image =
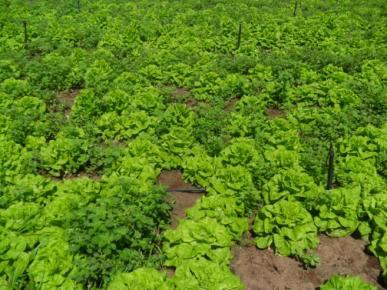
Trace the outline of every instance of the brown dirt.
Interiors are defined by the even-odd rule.
[[[57,100],[58,98],[59,103],[63,104],[64,108],[64,113],[67,118],[68,118],[69,115],[72,107],[75,101],[76,96],[79,94],[80,90],[81,89],[70,89],[69,91],[61,92],[57,95]]]
[[[171,94],[172,100],[175,102],[184,102],[185,105],[190,108],[195,106],[198,104],[197,100],[196,100],[191,97],[190,96],[190,90],[187,88],[179,88],[179,87],[174,89]]]
[[[101,180],[101,176],[95,173],[93,173],[79,172],[81,173],[73,174],[64,175],[62,179],[75,179],[79,178],[86,177],[90,179],[95,181],[99,181]]]
[[[225,112],[229,112],[233,110],[235,106],[239,99],[240,98],[234,98],[230,100],[229,100],[226,105],[224,109]]]
[[[267,115],[269,119],[273,119],[275,118],[282,117],[284,116],[284,112],[276,108],[268,108],[266,111]]]
[[[163,271],[165,272],[167,276],[171,278],[172,277],[174,276],[176,268],[175,270],[175,267],[163,267],[162,270]]]
[[[185,103],[187,107],[191,108],[197,105],[198,103],[195,99],[191,98],[188,98],[188,99]]]
[[[185,88],[179,88],[179,87],[174,90],[176,91],[173,91],[171,95],[176,99],[180,98],[181,97],[189,94],[190,93],[189,89]]]
[[[95,181],[99,181],[101,180],[101,176],[96,173],[91,173],[81,172],[74,174],[65,174],[62,176],[54,176],[43,170],[39,170],[38,173],[43,176],[49,178],[54,181],[60,182],[64,180],[71,180],[79,178],[86,177],[90,179]]]
[[[199,193],[181,192],[171,192],[171,194],[167,197],[167,201],[173,203],[173,209],[171,215],[172,220],[171,227],[176,228],[180,220],[186,218],[186,210],[194,206],[196,202],[203,194]],[[163,171],[160,175],[158,179],[158,183],[165,185],[168,189],[172,190],[181,189],[198,189],[191,184],[184,182],[181,171],[177,170],[172,170],[170,171]]]
[[[320,256],[321,262],[319,266],[313,269],[304,269],[300,263],[294,259],[275,255],[271,249],[265,250],[259,250],[254,246],[250,245],[246,246],[237,246],[233,247],[234,257],[231,267],[232,271],[241,278],[242,282],[246,285],[246,290],[266,290],[273,289],[277,290],[290,289],[304,290],[309,289],[316,289],[334,274],[345,274],[356,275],[377,286],[381,289],[386,289],[377,282],[380,271],[380,267],[376,257],[367,255],[364,250],[366,245],[364,241],[355,239],[351,237],[339,238],[330,238],[326,236],[320,236],[320,244],[317,249],[317,254]]]

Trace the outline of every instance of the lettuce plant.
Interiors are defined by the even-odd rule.
[[[200,258],[196,260],[191,260],[177,268],[174,276],[172,280],[175,285],[176,289],[185,289],[189,290],[202,289],[227,290],[229,289],[238,290],[244,289],[244,286],[241,282],[230,270],[227,266],[222,266],[215,262]]]
[[[263,190],[263,195],[265,204],[272,204],[281,199],[286,199],[292,201],[298,201],[302,202],[307,209],[311,209],[314,204],[315,200],[323,190],[316,185],[312,177],[310,176],[299,167],[293,167],[295,168],[286,169],[281,171],[275,175],[264,185]]]
[[[90,144],[88,140],[77,138],[70,138],[62,136],[58,136],[56,140],[51,140],[47,145],[41,148],[40,153],[40,166],[51,174],[55,176],[60,176],[66,174],[71,174],[76,172],[84,166],[88,161],[90,157],[89,152],[90,148]]]
[[[300,202],[281,200],[271,205],[267,205],[261,208],[257,215],[253,226],[253,230],[256,237],[255,241],[258,248],[263,249],[271,247],[279,254],[283,256],[297,256],[301,259],[308,250],[316,248],[319,242],[317,234],[317,228],[314,224],[311,214],[304,208]]]
[[[199,220],[190,220],[190,219],[181,221],[176,230],[165,231],[164,236],[167,241],[164,245],[164,249],[167,259],[164,265],[171,266],[178,266],[183,264],[188,260],[204,257],[219,264],[227,264],[231,259],[231,253],[229,249],[233,242],[233,237],[226,227],[222,225],[212,218],[206,217]]]
[[[189,108],[182,104],[171,104],[165,111],[162,115],[160,119],[159,127],[158,131],[161,133],[168,132],[172,128],[176,126],[187,129],[192,129],[194,122],[194,114]]]
[[[252,209],[256,207],[261,197],[260,193],[258,191],[255,187],[251,175],[245,167],[241,166],[229,166],[222,168],[218,169],[215,173],[210,179],[210,183],[208,189],[210,194],[218,194],[224,196],[232,196],[237,198],[238,202],[244,205],[247,211],[251,211]]]
[[[150,290],[170,290],[174,289],[173,285],[167,277],[165,273],[160,272],[155,269],[151,268],[140,268],[128,273],[121,273],[117,274],[113,277],[111,282],[109,283],[108,290],[117,290],[126,289],[141,290],[145,289]]]
[[[359,290],[377,290],[377,287],[374,286],[365,282],[360,278],[355,276],[348,276],[334,275],[326,282],[322,285],[321,285],[319,289],[324,290],[346,289]]]
[[[244,216],[245,214],[245,209],[243,205],[239,203],[235,197],[226,197],[215,195],[210,196],[203,196],[200,200],[196,205],[196,206],[188,210],[187,211],[187,219],[199,220],[205,217],[215,218],[219,223],[226,227],[233,237],[233,238],[237,240],[241,238],[242,234],[248,229],[247,220]]]
[[[383,192],[378,194],[370,195],[363,199],[359,211],[359,218],[361,222],[358,228],[359,233],[370,242],[369,247],[370,251],[378,258],[383,271],[382,275],[385,282],[387,282],[387,227],[386,223],[387,217],[387,195]]]
[[[360,187],[355,187],[353,188],[339,188],[328,191],[321,195],[317,201],[314,209],[316,213],[314,221],[320,232],[324,232],[333,237],[343,237],[353,233],[357,229],[359,222],[357,212],[360,200]]]
[[[129,140],[134,138],[144,132],[150,133],[150,134],[154,133],[156,125],[156,118],[152,116],[149,116],[146,112],[142,111],[137,111],[133,112],[123,111],[121,115],[119,115],[115,112],[109,112],[102,115],[100,119],[97,120],[97,125],[101,135],[104,140],[108,140],[110,139],[118,141]]]
[[[238,165],[246,167],[251,172],[249,173],[253,174],[260,169],[260,163],[263,163],[262,157],[259,153],[256,147],[254,140],[247,138],[235,138],[222,150],[219,157],[224,165],[238,166]]]
[[[221,166],[220,159],[211,157],[207,154],[203,148],[199,146],[196,146],[191,150],[190,155],[186,156],[182,163],[182,166],[184,170],[184,178],[191,182],[191,183],[195,183],[200,185],[204,187],[208,187],[210,183],[210,177],[214,175],[217,168]]]

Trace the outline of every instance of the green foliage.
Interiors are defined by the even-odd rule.
[[[299,133],[295,125],[288,121],[283,118],[278,118],[271,120],[267,123],[266,122],[256,129],[255,138],[260,145],[266,148],[271,146],[274,147],[278,147],[282,146],[289,150],[298,152],[301,148],[300,139]]]
[[[76,59],[71,56],[63,56],[56,52],[51,53],[47,54],[42,58],[37,61],[31,61],[28,65],[27,70],[28,68],[29,73],[28,77],[30,82],[36,84],[41,88],[46,89],[57,91],[62,91],[70,89],[70,88],[79,86],[82,82],[81,77],[77,71],[79,64],[76,63]]]
[[[74,264],[80,269],[71,277],[80,283],[102,286],[109,281],[110,274],[119,271],[130,271],[145,264],[152,266],[159,264],[158,258],[151,255],[158,252],[157,246],[159,239],[156,228],[162,229],[168,217],[169,206],[162,202],[165,192],[158,189],[140,194],[135,191],[136,185],[131,183],[130,179],[122,177],[118,179],[113,178],[105,181],[100,194],[95,200],[83,207],[74,207],[66,216],[64,222],[69,237],[70,251],[75,254]]]
[[[159,127],[158,129],[160,133],[164,133],[169,131],[171,127],[178,126],[187,129],[191,129],[194,123],[194,114],[189,108],[182,104],[173,104],[168,107],[163,114],[160,121]]]
[[[300,168],[296,167],[281,171],[277,174],[273,176],[263,188],[263,195],[265,204],[272,204],[279,200],[284,199],[291,201],[299,201],[303,203],[306,208],[311,209],[317,197],[324,191],[316,185],[312,177],[306,173]]]
[[[378,174],[385,176],[385,169],[387,149],[387,144],[385,136],[386,126],[378,128],[369,125],[369,126],[356,130],[356,134],[349,138],[340,140],[339,153],[339,181],[344,184],[350,183],[352,182],[361,185],[364,190],[368,192],[377,192],[385,187],[385,183],[381,177]]]
[[[158,231],[165,228],[169,218],[170,206],[164,201],[165,191],[150,184],[147,188],[140,192],[136,190],[143,181],[130,176],[113,177],[105,178],[101,185],[86,179],[81,179],[74,182],[68,182],[54,186],[43,178],[33,178],[27,175],[24,185],[9,187],[9,190],[20,188],[22,194],[32,194],[29,200],[17,202],[10,200],[13,204],[7,208],[0,210],[0,227],[2,235],[0,266],[1,272],[14,287],[21,288],[25,285],[47,289],[59,287],[66,289],[79,289],[83,286],[103,287],[109,282],[111,273],[130,271],[140,266],[146,265],[153,267],[160,265],[159,245],[161,239]],[[45,205],[38,194],[46,194]]]
[[[69,137],[58,134],[56,139],[50,141],[46,146],[42,147],[39,154],[40,164],[41,168],[47,171],[52,175],[57,176],[61,176],[65,174],[70,174],[75,173],[85,165],[89,159],[89,152],[91,145],[88,140],[84,138],[84,132],[81,129],[76,136]]]
[[[254,223],[253,229],[256,236],[256,244],[258,248],[263,249],[267,248],[271,246],[278,254],[285,256],[297,256],[301,259],[305,256],[305,251],[316,248],[318,244],[317,229],[309,212],[303,208],[301,203],[293,201],[280,200],[272,205],[265,205],[258,213]]]
[[[169,168],[173,168],[177,166],[182,163],[183,158],[189,150],[194,144],[194,139],[190,131],[184,128],[178,127],[172,127],[167,134],[163,134],[160,138],[160,145],[163,150],[170,155],[170,165],[165,167]]]
[[[244,286],[237,277],[235,277],[227,267],[221,267],[216,263],[209,261],[205,259],[199,259],[197,260],[192,260],[177,269],[175,275],[172,280],[175,284],[177,289],[209,289],[224,290],[229,289],[242,290]]]
[[[355,276],[344,276],[336,275],[332,277],[331,277],[327,282],[320,286],[320,290],[335,290],[344,289],[363,290],[376,290],[377,288],[365,282],[360,278]]]
[[[50,289],[60,287],[64,289],[81,289],[80,285],[78,285],[68,277],[77,272],[77,269],[73,268],[73,258],[69,250],[69,244],[59,237],[41,244],[41,248],[38,249],[33,261],[28,269],[28,274],[33,284],[31,285],[43,285],[41,289]]]
[[[231,112],[231,113],[225,128],[225,132],[226,132],[233,137],[250,137],[254,136],[257,127],[259,127],[259,126],[262,121],[263,117],[255,116],[248,116],[241,114],[243,113],[235,112]]]
[[[203,197],[194,208],[190,209],[187,213],[187,220],[181,221],[176,230],[169,230],[165,232],[164,236],[167,242],[164,246],[164,251],[167,257],[165,265],[172,266],[177,266],[184,265],[187,261],[201,257],[208,259],[222,265],[230,262],[231,257],[231,253],[229,249],[234,240],[240,239],[242,235],[247,229],[247,220],[242,218],[244,211],[243,206],[237,204],[237,199],[230,197],[222,197],[215,195],[213,196]]]
[[[101,107],[101,101],[96,95],[95,91],[91,89],[85,89],[80,91],[76,98],[75,102],[73,106],[69,117],[77,123],[84,124],[91,121],[91,120],[95,120],[98,116],[102,115]]]
[[[152,268],[140,268],[130,273],[123,273],[117,274],[109,285],[108,290],[119,290],[123,289],[128,288],[135,290],[162,290],[173,289],[172,284],[167,282],[166,273],[161,273],[156,270]]]
[[[380,192],[382,193],[367,196],[362,202],[361,206],[359,210],[359,219],[362,220],[359,226],[358,230],[362,236],[366,238],[370,241],[369,248],[374,255],[378,257],[381,266],[383,270],[383,274],[382,274],[384,281],[387,281],[387,228],[386,224],[387,214],[387,196],[384,192]]]
[[[294,168],[299,166],[300,160],[300,154],[295,151],[286,149],[284,146],[281,145],[274,148],[269,148],[265,150],[264,155],[265,160],[269,165],[269,169],[268,167],[269,172],[266,172],[266,176],[272,176],[277,172],[282,169]]]
[[[0,69],[1,73],[0,78],[0,82],[2,82],[7,79],[12,79],[10,78],[17,79],[20,75],[20,69],[17,63],[11,60],[8,60],[4,59],[0,61]]]
[[[246,210],[250,211],[257,206],[260,198],[260,194],[255,187],[251,175],[247,169],[241,166],[230,166],[221,168],[216,171],[214,176],[211,177],[209,181],[210,183],[208,189],[210,194],[217,194],[225,196],[233,196],[237,198],[238,202],[245,206]]]
[[[229,197],[218,195],[202,197],[195,207],[191,208],[187,213],[187,219],[180,222],[176,230],[169,230],[165,232],[164,237],[166,241],[164,244],[164,251],[166,258],[164,265],[177,267],[175,275],[172,279],[178,289],[186,284],[189,289],[197,287],[204,287],[204,289],[229,289],[226,287],[236,287],[235,289],[242,287],[239,281],[230,274],[228,267],[232,257],[230,247],[235,241],[240,239],[242,235],[248,228],[248,224],[247,219],[243,217],[245,210],[242,204],[238,204],[236,197]],[[213,269],[205,275],[203,271],[208,268]],[[199,265],[206,266],[202,270]],[[223,277],[224,281],[218,280]]]
[[[17,99],[26,96],[30,95],[31,90],[30,85],[28,81],[19,79],[12,78],[8,78],[6,79],[0,83],[0,91],[3,92],[13,98]]]
[[[234,289],[243,289],[243,285],[238,280],[227,268],[220,268],[214,263],[201,259],[202,260],[193,261],[184,265],[184,267],[178,268],[173,278],[167,278],[165,274],[149,268],[141,268],[129,273],[122,273],[117,275],[109,285],[108,289],[110,290],[121,289],[129,287],[132,289],[162,290],[177,289],[215,289],[219,290]]]
[[[173,231],[167,231],[164,235],[168,242],[164,248],[167,258],[165,265],[170,266],[179,266],[183,264],[188,260],[195,259],[204,256],[210,260],[222,265],[223,265],[231,261],[231,253],[229,248],[232,244],[232,235],[228,232],[226,227],[220,224],[214,219],[206,217],[199,220],[190,220],[182,221],[177,229]]]
[[[210,182],[210,177],[214,175],[217,167],[220,166],[218,159],[209,156],[206,152],[202,147],[196,147],[192,149],[192,155],[185,158],[183,162],[182,166],[184,170],[184,178],[193,183],[196,183],[200,185],[205,187],[209,186]]]
[[[121,115],[117,115],[117,113],[113,112],[106,113],[102,115],[100,119],[98,119],[96,123],[101,135],[103,140],[115,140],[117,141],[128,140],[136,137],[142,133],[146,133],[151,134],[154,132],[156,124],[156,119],[143,111],[138,111],[131,113],[124,110]]]
[[[92,88],[98,92],[106,92],[108,87],[110,86],[110,82],[113,80],[114,76],[113,70],[110,65],[109,63],[104,60],[96,60],[88,69],[85,74],[85,79],[86,87],[88,88]]]
[[[242,289],[242,285],[230,271],[231,248],[247,229],[247,216],[262,206],[256,224],[259,244],[296,257],[307,265],[316,266],[319,258],[310,251],[317,245],[316,231],[342,237],[357,231],[367,240],[370,251],[379,258],[386,278],[386,146],[385,33],[384,5],[379,1],[304,1],[293,18],[291,4],[285,1],[168,1],[93,1],[68,1],[5,1],[0,4],[0,289],[99,289],[129,287],[167,289]],[[155,186],[158,175],[164,169],[181,169],[187,181],[203,187],[207,192],[187,214],[176,230],[166,231],[170,207],[164,199],[167,192]],[[335,146],[335,189],[325,192],[322,188],[326,182],[326,158],[330,142]],[[176,265],[175,277],[169,278],[153,269],[164,265]],[[235,52],[235,45],[239,23],[243,23],[241,45]],[[75,100],[63,100],[63,92],[77,89]],[[28,48],[24,48],[23,21],[28,23]]]
[[[201,198],[200,202],[196,206],[192,208],[187,211],[187,215],[188,219],[197,220],[207,217],[215,219],[222,225],[226,227],[233,237],[235,239],[239,239],[242,235],[247,229],[246,219],[243,218],[245,210],[243,205],[237,203],[237,199],[233,197],[221,197],[214,195],[216,196],[205,196]]]
[[[224,130],[226,115],[225,117],[223,109],[218,106],[211,106],[207,104],[198,104],[197,108],[195,108],[196,114],[195,123],[193,129],[193,133],[197,141],[205,146],[206,151],[212,156],[217,155],[224,146],[224,138],[221,136],[225,133]]]
[[[8,136],[17,143],[24,144],[25,140],[28,135],[37,136],[43,136],[48,135],[53,131],[52,125],[46,114],[46,104],[41,100],[34,97],[24,97],[10,102],[6,107],[2,108],[0,107],[0,134]]]
[[[32,154],[20,145],[14,142],[0,136],[0,183],[1,187],[0,191],[2,192],[5,186],[13,181],[13,179],[20,176],[25,174],[34,172],[35,166]]]
[[[382,192],[382,193],[367,196],[362,200],[358,210],[358,215],[361,222],[358,229],[361,235],[367,237],[371,234],[373,229],[377,229],[379,226],[383,227],[383,223],[379,221],[381,221],[385,218],[387,211],[386,212],[387,206],[387,198],[386,194]]]
[[[256,149],[256,144],[252,139],[244,138],[235,138],[223,149],[219,156],[223,165],[225,166],[229,165],[234,166],[243,166],[247,168],[252,175],[256,175],[259,170],[261,165],[263,162],[263,158]]]
[[[2,196],[1,194],[0,199],[0,208],[6,208],[15,203],[19,201],[24,202],[32,202],[43,205],[47,203],[51,196],[56,190],[56,185],[48,179],[38,175],[26,174],[18,177],[18,181],[3,188]]]
[[[320,197],[316,203],[316,215],[314,219],[316,225],[319,229],[319,231],[324,232],[333,237],[342,237],[353,233],[357,228],[359,224],[357,213],[357,209],[360,202],[360,188],[356,187],[352,188],[335,189],[325,192],[325,194],[321,194]]]

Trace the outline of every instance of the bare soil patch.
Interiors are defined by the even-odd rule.
[[[378,283],[378,277],[381,271],[378,261],[376,257],[368,255],[365,251],[366,242],[351,237],[339,238],[332,238],[322,235],[320,238],[320,244],[317,249],[317,254],[320,256],[321,262],[319,266],[313,269],[304,269],[300,263],[294,259],[275,255],[271,249],[265,250],[259,250],[249,242],[247,246],[237,246],[233,247],[234,257],[231,267],[232,271],[241,278],[242,282],[246,285],[246,290],[272,290],[295,289],[299,290],[316,289],[334,274],[346,274],[359,276],[366,281],[382,289],[386,289]]]
[[[229,112],[233,110],[236,104],[239,100],[239,98],[232,98],[232,99],[228,101],[224,109],[225,112]]]
[[[166,186],[169,190],[173,190],[167,198],[167,202],[173,203],[173,209],[171,213],[172,222],[171,227],[176,228],[180,220],[186,218],[186,210],[194,206],[196,202],[204,193],[189,192],[181,191],[175,191],[180,189],[183,190],[195,190],[198,188],[193,185],[184,181],[180,170],[172,170],[170,171],[163,171],[160,175],[158,179],[158,183]]]
[[[184,103],[186,106],[191,108],[197,105],[198,103],[199,102],[190,96],[191,94],[190,90],[187,88],[182,87],[178,87],[174,89],[171,94],[171,98],[173,102],[182,103]]]
[[[266,111],[267,115],[269,119],[275,119],[273,118],[283,117],[285,115],[284,112],[279,109],[275,108],[268,108]]]
[[[101,180],[101,176],[98,173],[94,172],[88,172],[82,171],[73,174],[67,173],[61,176],[55,176],[49,173],[49,172],[42,169],[38,171],[39,174],[54,181],[60,182],[64,180],[72,180],[85,177],[95,181],[99,181]]]
[[[81,89],[70,89],[69,91],[61,92],[57,95],[57,98],[60,104],[62,104],[64,107],[64,113],[67,119],[71,111],[71,109],[75,101],[76,96],[79,94],[80,90]]]
[[[92,173],[80,172],[76,174],[70,174],[64,175],[62,179],[74,179],[86,177],[90,179],[95,181],[99,181],[101,180],[101,176],[96,173]]]
[[[185,88],[178,88],[180,87],[176,88],[171,94],[173,98],[178,99],[183,96],[188,95],[190,93],[189,89]]]
[[[185,103],[186,106],[190,108],[191,108],[197,105],[198,103],[196,100],[190,97],[190,99],[189,97]]]

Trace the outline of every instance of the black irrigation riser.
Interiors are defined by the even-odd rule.
[[[203,189],[197,188],[199,189],[169,189],[166,191],[171,192],[176,192],[193,193],[205,193],[206,191],[207,190]]]
[[[334,147],[332,143],[330,145],[328,157],[328,166],[327,185],[327,190],[329,190],[333,188],[334,170],[334,158],[335,156]]]
[[[24,49],[28,49],[28,38],[27,25],[27,21],[25,20],[23,21],[24,31]]]
[[[297,14],[298,6],[302,4],[297,2],[301,1],[299,0],[295,0],[295,3],[293,13],[294,18]]]
[[[240,47],[241,41],[242,28],[242,24],[240,22],[239,27],[237,42],[236,49],[237,51]]]

